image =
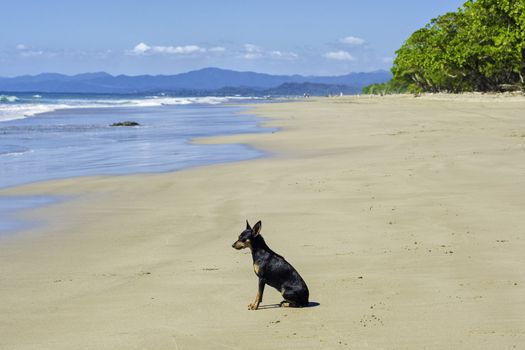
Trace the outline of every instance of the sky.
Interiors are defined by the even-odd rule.
[[[69,74],[104,71],[114,75],[173,74],[209,67],[277,74],[333,75],[389,69],[396,51],[411,34],[437,16],[458,9],[466,0],[210,0],[0,0],[0,75],[5,77],[50,72]]]

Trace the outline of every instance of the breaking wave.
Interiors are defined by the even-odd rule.
[[[255,97],[240,97],[236,96],[226,97],[215,97],[211,96],[203,97],[182,97],[154,96],[141,97],[125,99],[121,98],[98,98],[47,98],[40,95],[33,95],[27,98],[21,98],[14,96],[0,95],[0,122],[31,117],[43,113],[50,112],[62,109],[81,108],[100,108],[123,107],[146,107],[178,105],[205,104],[215,105],[239,100],[259,99]]]
[[[1,95],[0,96],[0,103],[10,103],[15,102],[19,99],[18,98],[17,96]]]

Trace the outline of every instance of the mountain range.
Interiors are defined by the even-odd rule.
[[[205,68],[175,75],[140,75],[136,76],[120,75],[114,76],[104,72],[78,74],[72,76],[55,73],[47,73],[14,77],[0,77],[0,91],[19,92],[96,93],[149,93],[164,92],[192,94],[224,94],[228,93],[243,94],[293,94],[301,94],[305,92],[312,94],[323,94],[336,92],[353,93],[359,93],[363,87],[372,84],[385,82],[391,79],[391,74],[387,71],[362,72],[338,76],[275,75],[251,72],[243,72],[214,68]]]

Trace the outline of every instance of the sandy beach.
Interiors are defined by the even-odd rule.
[[[0,237],[0,348],[8,350],[137,349],[521,349],[525,346],[525,97],[454,96],[419,96],[325,98],[255,106],[255,113],[268,118],[264,125],[281,128],[279,132],[195,140],[204,143],[244,143],[269,153],[267,158],[191,169],[167,174],[78,178],[32,184],[0,191],[0,195],[27,194],[50,194],[67,199],[57,204],[31,211],[23,217],[44,223],[43,227]],[[297,309],[274,307],[282,298],[278,292],[267,286],[260,311],[247,310],[258,289],[249,252],[230,248],[248,219],[253,223],[262,219],[262,234],[268,244],[296,267],[309,286],[312,307]]]

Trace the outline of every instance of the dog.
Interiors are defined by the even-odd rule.
[[[258,278],[258,290],[254,302],[248,305],[248,310],[257,310],[262,299],[265,285],[267,284],[278,290],[282,295],[284,299],[280,304],[281,307],[304,307],[309,305],[309,291],[306,284],[295,268],[282,257],[270,249],[261,235],[261,228],[262,224],[259,220],[252,229],[246,220],[246,228],[239,236],[237,241],[232,244],[232,247],[238,250],[246,248],[250,248],[252,254],[254,271]]]

